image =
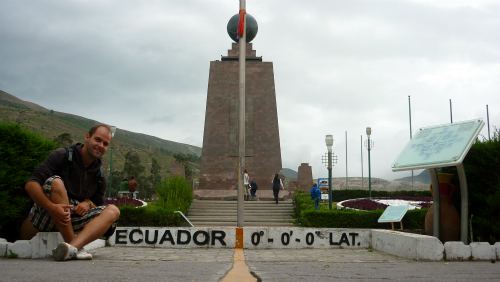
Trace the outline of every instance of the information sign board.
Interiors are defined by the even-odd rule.
[[[384,210],[383,214],[379,217],[378,222],[379,223],[381,223],[401,222],[401,221],[408,210],[409,209],[409,205],[399,205],[395,206],[389,206]]]
[[[329,184],[328,178],[318,178],[318,188],[320,189],[321,193],[321,200],[328,200],[329,198],[328,190],[329,188],[328,182]]]
[[[467,121],[421,128],[409,142],[397,158],[392,167],[392,171],[397,171],[408,170],[454,166],[462,162],[471,146],[484,125],[483,121],[478,119]]]

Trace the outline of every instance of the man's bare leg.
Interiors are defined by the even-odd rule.
[[[118,220],[120,213],[119,209],[114,205],[108,205],[97,217],[93,218],[90,222],[86,224],[82,231],[70,241],[67,242],[78,249],[82,248],[87,244],[101,237],[111,226],[114,222]]]
[[[29,217],[25,218],[21,225],[20,230],[20,239],[23,240],[29,240],[33,238],[39,231],[39,230],[34,227],[32,222],[31,221],[31,216],[27,216]]]
[[[50,199],[53,203],[58,204],[69,204],[69,200],[68,198],[66,189],[62,180],[57,178],[52,182],[51,194]],[[69,224],[64,225],[54,222],[57,228],[61,234],[65,242],[71,242],[75,237],[72,225],[70,220]]]
[[[67,196],[67,193],[62,180],[56,178],[52,183],[51,196],[49,197],[50,201],[56,204],[69,204],[69,200]],[[39,231],[39,230],[34,227],[31,221],[31,216],[29,216],[23,220],[20,229],[20,239],[25,240],[29,240],[35,236]],[[60,232],[66,242],[72,241],[74,234],[71,224],[67,225],[59,225],[55,223],[56,227]]]

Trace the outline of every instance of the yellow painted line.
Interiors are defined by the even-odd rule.
[[[238,249],[243,249],[244,246],[243,241],[244,243],[243,236],[244,231],[242,227],[236,227],[235,234],[236,235],[235,242],[235,248]]]
[[[245,262],[244,252],[242,248],[235,248],[234,255],[234,260],[232,269],[227,273],[225,277],[222,278],[221,282],[228,282],[239,281],[237,282],[257,281],[257,279],[251,274],[249,269]]]

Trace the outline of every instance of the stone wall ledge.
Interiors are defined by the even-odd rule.
[[[27,259],[32,258],[32,259],[47,258],[52,256],[52,251],[59,243],[64,242],[59,232],[40,232],[30,240],[18,240],[12,243],[0,238],[0,257],[23,258]],[[84,249],[88,251],[94,249],[105,246],[105,240],[98,239],[86,245]]]
[[[375,250],[391,254],[400,257],[417,260],[434,261],[438,261],[443,260],[444,248],[443,244],[436,238],[431,236],[401,232],[397,231],[372,229],[372,248]]]
[[[350,248],[371,248],[378,251],[409,259],[429,261],[440,261],[444,259],[450,261],[484,260],[491,261],[500,260],[500,241],[492,245],[487,242],[476,242],[466,245],[459,241],[447,242],[443,245],[437,238],[430,236],[389,230],[373,229],[340,229],[318,228],[283,227],[279,228],[271,227],[244,227],[246,235],[245,243],[248,248],[252,245],[252,234],[263,234],[260,242],[268,242],[267,237],[279,238],[293,229],[295,236],[308,239],[325,237],[323,233],[333,234],[334,238],[343,238],[341,234],[359,234],[359,241]],[[20,240],[11,243],[0,237],[0,257],[27,258],[40,259],[51,257],[52,251],[59,243],[63,241],[61,235],[57,232],[40,232],[30,240]],[[106,241],[98,239],[83,247],[88,251],[106,246]],[[234,247],[234,228],[228,227],[219,228],[228,234],[228,247]],[[261,246],[255,246],[251,248],[281,248],[275,243],[271,244],[267,243]],[[306,248],[333,248],[329,245],[320,242],[318,246],[310,246]],[[289,248],[305,248],[294,244],[287,246]],[[197,230],[200,228],[172,228],[176,229]],[[139,227],[121,228],[125,230]]]

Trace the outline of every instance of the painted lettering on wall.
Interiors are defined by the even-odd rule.
[[[326,237],[324,231],[313,231],[313,230],[306,232],[294,232],[294,230],[288,230],[290,231],[276,232],[270,232],[266,235],[265,231],[253,231],[250,235],[250,242],[253,246],[257,246],[265,244],[276,246],[286,247],[291,245],[299,247],[301,246],[308,247],[313,247],[317,245],[324,245],[344,247],[359,247],[361,244],[358,238],[361,235],[357,232],[327,232]]]
[[[130,229],[117,229],[115,232],[115,238],[114,243],[117,245],[129,245],[127,244],[136,245],[140,244],[155,245],[168,245],[172,246],[179,245],[185,245],[194,244],[198,246],[212,246],[218,244],[222,246],[228,246],[225,240],[226,236],[226,232],[222,230],[199,230],[169,229],[165,228],[155,229],[149,229],[134,228]]]
[[[273,248],[369,248],[371,241],[370,230],[366,229],[317,228],[289,227],[244,227],[243,232],[243,247],[252,249]],[[136,246],[144,247],[173,248],[234,248],[237,240],[236,228],[232,227],[118,227],[110,241],[111,245],[132,247]]]

